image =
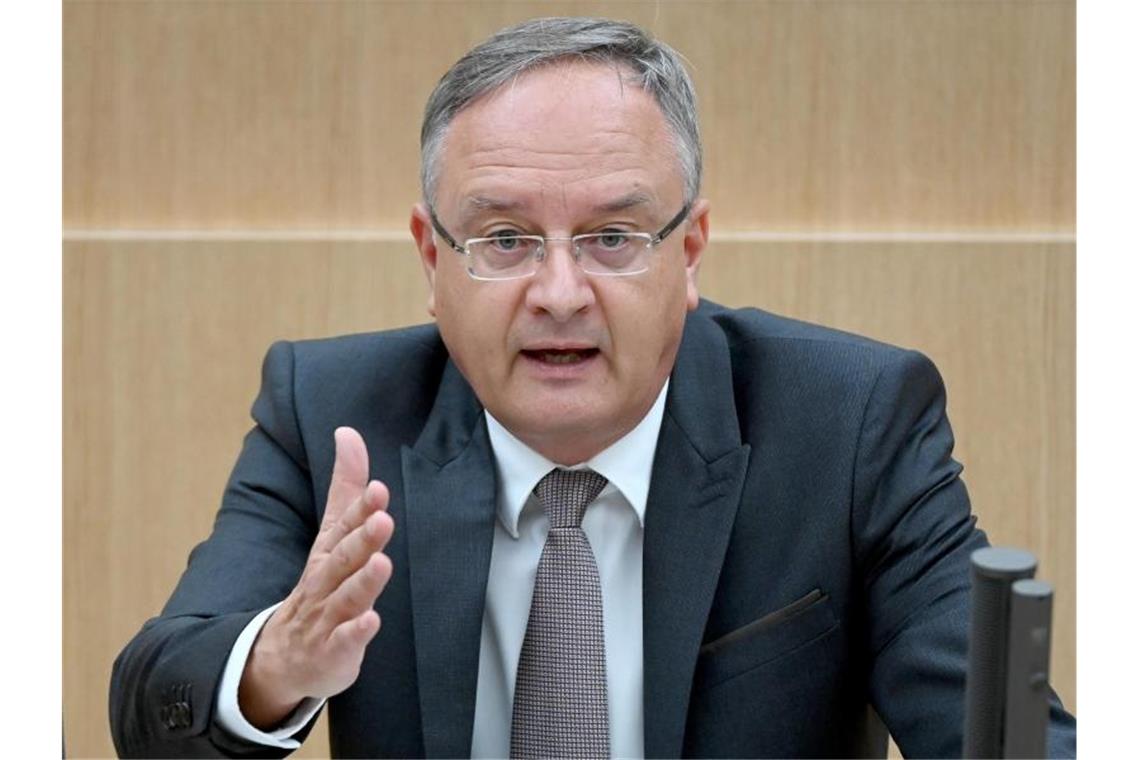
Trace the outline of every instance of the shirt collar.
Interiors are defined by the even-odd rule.
[[[590,468],[610,481],[605,489],[616,488],[634,510],[643,527],[653,461],[663,416],[665,401],[669,384],[667,380],[652,407],[635,428],[610,446],[590,459],[568,469]],[[498,474],[498,510],[500,522],[513,538],[518,538],[519,517],[536,485],[548,473],[559,466],[529,447],[510,432],[489,413],[485,412],[489,437]]]

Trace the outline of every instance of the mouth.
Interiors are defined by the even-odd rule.
[[[553,365],[571,365],[580,364],[594,358],[600,351],[596,348],[575,348],[567,349],[541,348],[539,349],[525,349],[520,352],[527,358],[542,364]]]

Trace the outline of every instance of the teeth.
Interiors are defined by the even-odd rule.
[[[545,351],[542,355],[544,362],[559,364],[565,364],[574,363],[581,360],[580,354],[574,352],[554,353]]]

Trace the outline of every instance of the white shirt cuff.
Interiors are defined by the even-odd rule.
[[[241,712],[238,700],[239,686],[244,669],[255,640],[268,619],[281,603],[278,603],[266,609],[253,618],[238,637],[227,660],[218,693],[216,717],[222,728],[239,738],[267,746],[292,750],[300,747],[300,742],[291,737],[305,726],[324,705],[325,699],[305,698],[284,723],[273,732],[263,732],[249,723]]]

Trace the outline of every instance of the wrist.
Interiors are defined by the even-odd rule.
[[[251,650],[243,671],[238,690],[238,705],[244,719],[259,730],[269,732],[287,719],[301,702],[305,695],[297,693],[288,686],[285,668],[281,667],[261,637]]]

